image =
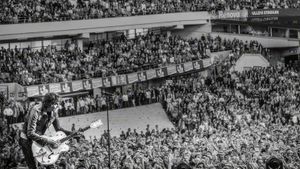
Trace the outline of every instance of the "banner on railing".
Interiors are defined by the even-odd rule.
[[[82,85],[84,90],[88,90],[93,89],[92,83],[93,84],[91,79],[87,80],[82,80]]]
[[[9,94],[8,90],[8,86],[4,85],[0,85],[0,93],[4,95],[5,98],[8,98],[8,92]]]
[[[184,73],[185,71],[185,69],[184,64],[178,64],[177,66],[176,64],[176,69],[177,73]]]
[[[112,85],[112,77],[104,77],[106,78],[102,78],[103,87],[111,87]]]
[[[50,92],[55,93],[60,93],[61,91],[61,87],[59,83],[54,83],[50,85],[49,84]]]
[[[39,95],[43,96],[44,95],[50,92],[49,90],[50,90],[49,84],[45,84],[47,85],[39,85],[38,87]]]
[[[137,74],[137,78],[139,79],[136,79],[140,82],[148,80],[146,71],[142,71],[144,72],[138,72]]]
[[[212,19],[228,19],[243,18],[247,18],[248,16],[248,10],[230,10],[226,11],[219,11],[214,15],[212,15]]]
[[[82,80],[80,81],[73,81],[72,84],[72,90],[75,91],[83,90],[84,89],[83,86],[83,81]]]
[[[116,78],[117,82],[117,85],[120,85],[118,86],[123,85],[127,85],[128,83],[128,76],[126,75],[121,75],[117,76],[117,80]]]
[[[155,69],[151,69],[146,71],[137,72],[129,74],[120,75],[108,77],[100,78],[88,79],[80,80],[69,82],[54,83],[38,85],[25,87],[25,91],[28,97],[39,96],[43,96],[47,93],[51,92],[58,93],[67,93],[74,92],[82,90],[90,90],[95,88],[108,87],[125,85],[132,84],[132,83],[145,81],[157,78],[165,77],[171,75],[184,73],[189,71],[202,69],[211,66],[211,59],[205,59],[205,60],[201,60],[189,62],[182,64],[172,65],[165,67]]]
[[[72,82],[63,82],[65,83],[60,83],[61,87],[61,92],[64,93],[68,93],[73,92]]]
[[[159,68],[155,70],[156,72],[156,77],[159,78],[163,77],[168,76],[168,74],[167,67],[163,67],[165,68]]]
[[[249,10],[249,15],[250,19],[252,17],[287,17],[296,16],[300,16],[300,9],[296,9],[296,8],[294,9],[261,9]]]
[[[192,63],[194,71],[195,70],[200,69],[202,66],[203,68],[203,63],[199,61],[195,61],[193,62]]]
[[[96,79],[92,79],[92,84],[93,88],[99,88],[103,87],[102,78],[94,78]]]

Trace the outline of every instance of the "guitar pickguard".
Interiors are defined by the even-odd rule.
[[[32,147],[33,155],[38,162],[43,165],[50,165],[55,163],[58,159],[61,152],[64,152],[69,150],[69,146],[65,143],[67,142],[61,144],[57,149],[54,149],[47,145],[46,146],[42,146],[35,142],[33,142]],[[63,138],[67,136],[62,132],[57,132],[55,136],[51,137],[47,137],[47,139],[50,139],[55,141]]]

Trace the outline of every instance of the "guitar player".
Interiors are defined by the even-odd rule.
[[[32,146],[32,142],[35,141],[42,145],[48,145],[53,148],[57,148],[59,145],[59,143],[49,139],[42,137],[52,123],[56,131],[63,131],[67,135],[69,135],[73,132],[61,128],[58,117],[58,95],[51,93],[47,93],[44,97],[42,104],[36,105],[32,107],[28,113],[25,118],[25,122],[23,126],[23,130],[20,135],[19,143],[21,147],[25,157],[29,169],[37,169],[38,165],[34,157],[33,158],[33,153],[31,148]],[[47,169],[54,168],[53,164],[52,166],[47,166]]]

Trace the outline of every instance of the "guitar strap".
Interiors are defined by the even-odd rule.
[[[55,119],[54,114],[54,113],[52,110],[51,112],[47,112],[48,118],[46,126],[46,131],[48,129]]]

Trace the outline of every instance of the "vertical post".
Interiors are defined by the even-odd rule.
[[[109,97],[110,96],[106,95],[106,102],[107,118],[107,125],[108,141],[108,168],[111,169],[111,153],[110,146],[111,148],[110,143],[110,127],[109,122],[110,124],[109,119],[109,109],[108,111],[109,107],[108,109],[109,103]]]
[[[215,61],[212,66],[213,70],[213,76],[214,84],[216,81],[216,68],[217,64],[216,66]]]
[[[175,120],[177,127],[179,123],[179,119],[178,121],[179,117],[181,117],[182,111],[180,114],[180,104],[178,99],[178,112],[177,116]]]
[[[299,46],[297,51],[298,55],[298,65],[300,68],[300,31],[298,32]],[[298,70],[299,70],[299,69],[298,68]]]
[[[285,36],[285,38],[290,38],[290,29],[286,29]]]

